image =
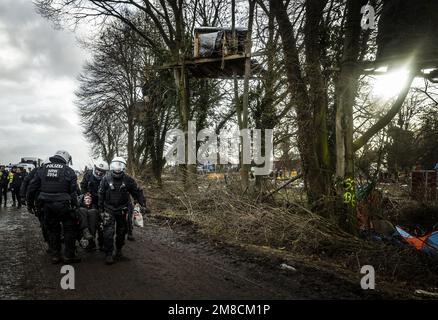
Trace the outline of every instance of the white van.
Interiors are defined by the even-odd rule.
[[[20,163],[16,166],[22,168],[23,168],[28,172],[32,171],[35,167],[35,165],[28,163]]]

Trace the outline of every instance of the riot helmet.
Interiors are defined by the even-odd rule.
[[[110,170],[113,176],[117,178],[117,177],[121,177],[123,175],[126,168],[126,162],[124,158],[123,157],[119,157],[117,156],[111,161],[110,166]]]
[[[60,150],[56,152],[54,156],[50,157],[49,160],[51,162],[58,160],[60,160],[66,164],[69,165],[69,164],[72,165],[72,158],[70,154],[66,151],[62,150]]]
[[[101,179],[109,169],[109,167],[106,163],[102,162],[98,162],[100,163],[94,165],[93,171],[93,175],[96,179],[101,180]]]

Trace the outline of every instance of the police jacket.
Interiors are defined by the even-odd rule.
[[[34,168],[30,173],[25,176],[21,185],[20,190],[20,194],[21,198],[25,199],[27,196],[28,184],[29,186],[30,181],[34,178],[36,173],[39,168]]]
[[[69,167],[66,163],[55,158],[52,162],[41,167],[37,171],[34,177],[30,182],[28,188],[28,201],[31,206],[35,203],[37,193],[39,192],[38,200],[45,202],[52,202],[69,201],[73,207],[77,207],[78,203],[77,194],[78,196],[77,176],[73,169]]]
[[[95,177],[92,170],[88,170],[85,174],[82,180],[80,185],[81,189],[81,194],[90,193],[93,197],[93,198],[98,196],[99,186],[100,186],[101,178],[100,180]]]
[[[142,190],[137,185],[133,178],[125,174],[120,177],[114,177],[109,171],[102,179],[99,189],[99,208],[103,208],[110,211],[120,211],[128,208],[130,201],[130,194],[141,206],[145,206],[145,199]]]
[[[13,177],[11,183],[10,182],[10,187],[13,189],[17,189],[19,190],[24,179],[26,174],[21,172],[15,172],[14,174],[13,172]]]
[[[12,182],[13,178],[13,174],[10,170],[10,172],[8,172],[8,183],[10,184]]]
[[[8,175],[8,171],[4,170],[2,171],[0,171],[0,185],[3,186],[7,186],[9,183]]]

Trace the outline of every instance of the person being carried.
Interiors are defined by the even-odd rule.
[[[101,162],[96,164],[92,170],[86,170],[83,178],[80,184],[81,194],[83,198],[87,194],[91,196],[91,207],[97,211],[99,210],[98,192],[100,183],[105,174],[109,170],[109,166],[105,162]],[[100,225],[101,223],[99,214],[96,218],[96,227],[89,227],[92,236],[95,237],[97,232],[97,240],[100,250],[103,251],[103,231]],[[95,248],[96,244],[94,239],[90,242],[89,249]]]
[[[79,201],[80,206],[77,211],[79,216],[80,230],[82,230],[83,238],[87,240],[88,244],[85,249],[90,251],[96,248],[96,244],[94,240],[95,235],[98,224],[98,209],[93,204],[93,199],[90,193],[87,193],[80,196]]]

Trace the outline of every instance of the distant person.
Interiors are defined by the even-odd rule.
[[[2,199],[4,201],[4,205],[2,206],[6,207],[7,205],[7,195],[9,183],[9,179],[8,177],[9,173],[4,165],[1,165],[0,168],[0,207],[2,203]]]
[[[10,183],[10,188],[12,196],[13,203],[12,206],[15,207],[17,206],[17,209],[20,209],[22,205],[20,193],[21,186],[26,175],[26,174],[22,168],[15,166],[13,166],[12,170],[13,178],[12,176],[12,181]]]

